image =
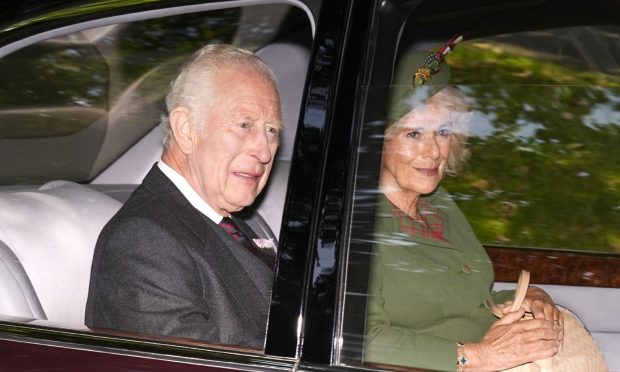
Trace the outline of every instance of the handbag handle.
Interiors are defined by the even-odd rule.
[[[526,295],[529,285],[530,277],[530,273],[526,270],[521,270],[519,277],[515,294],[515,298],[511,307],[511,311],[515,311],[519,309],[522,305]],[[502,310],[502,306],[494,305],[491,310],[494,315],[499,318],[503,317]]]
[[[526,371],[553,372],[553,371],[572,372],[577,371],[608,372],[604,357],[596,342],[575,315],[565,309],[561,314],[561,322],[564,327],[564,346],[555,356],[539,360],[506,370],[511,372]],[[527,270],[522,270],[519,277],[515,294],[515,298],[511,307],[511,311],[516,311],[522,306],[529,284],[530,278],[530,274]],[[492,310],[493,314],[499,318],[503,317],[502,311],[503,305],[493,305]],[[532,319],[532,314],[526,313],[523,318],[528,319]]]

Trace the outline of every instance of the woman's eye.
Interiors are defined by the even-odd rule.
[[[418,138],[420,136],[420,132],[418,131],[412,131],[407,133],[407,137],[416,138]]]
[[[248,128],[250,127],[249,123],[245,122],[239,122],[237,125],[238,127],[243,128]]]
[[[444,128],[438,131],[438,134],[443,137],[447,137],[450,136],[452,130]]]

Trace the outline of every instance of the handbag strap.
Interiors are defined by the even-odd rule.
[[[511,307],[511,311],[515,311],[519,309],[522,305],[526,295],[529,285],[530,277],[530,273],[526,270],[521,270],[519,277],[515,294],[515,298]],[[503,317],[502,309],[499,305],[494,305],[491,310],[494,315],[499,318]]]

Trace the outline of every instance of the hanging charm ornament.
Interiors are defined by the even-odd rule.
[[[419,68],[416,72],[413,79],[413,85],[418,86],[423,85],[426,81],[430,80],[433,74],[438,72],[441,68],[442,63],[444,62],[445,56],[451,52],[459,42],[460,43],[463,39],[462,35],[457,35],[453,37],[438,50],[435,52],[428,55],[424,61],[424,65]]]

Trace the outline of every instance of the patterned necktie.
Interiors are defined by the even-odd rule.
[[[238,242],[253,254],[266,263],[269,268],[273,270],[275,263],[275,258],[270,249],[262,249],[255,246],[252,241],[245,236],[237,224],[232,218],[228,217],[224,217],[219,225],[232,239]]]

